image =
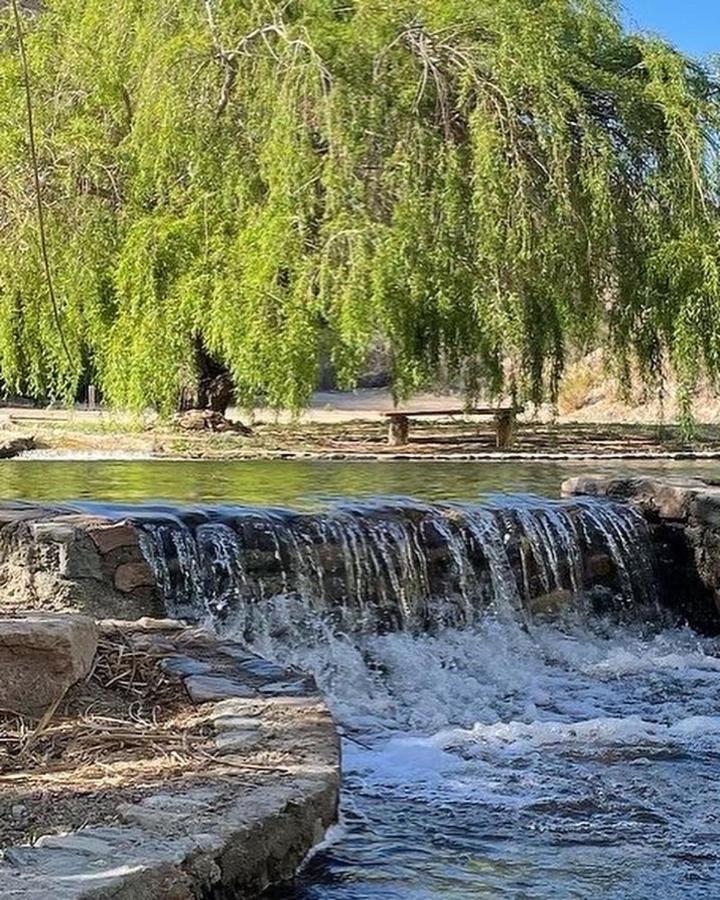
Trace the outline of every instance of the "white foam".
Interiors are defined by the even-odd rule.
[[[591,620],[527,625],[506,617],[487,617],[475,629],[443,631],[436,635],[390,634],[352,637],[335,635],[321,623],[266,631],[256,645],[263,653],[314,671],[348,737],[344,749],[348,832],[327,854],[328,863],[348,886],[347,894],[315,882],[307,896],[313,900],[442,897],[470,900],[477,896],[556,896],[638,898],[663,895],[664,886],[687,870],[690,887],[682,896],[706,897],[695,870],[697,854],[707,857],[720,835],[714,811],[720,799],[715,772],[720,749],[720,642],[683,629],[652,629]]]
[[[21,461],[139,461],[158,459],[156,455],[149,451],[145,451],[97,449],[82,450],[74,449],[35,449],[22,452],[14,460]]]

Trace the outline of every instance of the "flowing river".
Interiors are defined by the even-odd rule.
[[[267,894],[276,900],[468,900],[472,898],[717,898],[720,890],[720,641],[677,626],[654,604],[653,576],[641,524],[619,511],[591,506],[571,516],[563,506],[526,497],[496,498],[478,508],[477,497],[503,490],[555,495],[568,465],[318,464],[86,463],[74,497],[99,500],[168,500],[283,505],[313,510],[333,496],[408,493],[436,505],[398,503],[403,517],[373,524],[377,506],[343,507],[316,531],[343,549],[346,558],[336,586],[353,615],[330,615],[316,539],[306,522],[293,519],[276,552],[283,590],[251,582],[231,511],[192,512],[178,524],[167,505],[168,530],[148,527],[148,547],[177,603],[194,604],[221,629],[245,633],[261,653],[314,672],[343,731],[344,779],[341,822],[307,864],[296,884]],[[577,556],[590,541],[601,541],[619,574],[613,602],[578,601],[558,609],[529,612],[523,578],[503,591],[503,555],[513,539],[530,562],[532,579],[551,595],[575,583]],[[34,498],[74,495],[59,467],[57,481],[39,479],[19,461],[4,481],[25,482],[15,493]],[[421,543],[431,519],[454,588],[438,599],[431,583],[431,552]],[[402,610],[390,629],[362,615],[376,587],[385,603],[396,590]],[[716,466],[684,464],[643,469],[717,475]],[[214,574],[197,595],[197,566],[210,561]],[[259,515],[266,536],[279,528],[276,511]],[[453,523],[444,532],[435,520]]]
[[[720,876],[720,789],[717,773],[720,756],[720,644],[689,632],[646,623],[618,625],[577,615],[562,622],[527,624],[505,616],[489,616],[474,628],[427,635],[390,634],[359,639],[326,637],[311,644],[270,640],[260,645],[265,652],[314,670],[345,730],[343,822],[333,841],[310,861],[296,887],[269,895],[297,900],[436,900],[463,900],[480,897],[549,898],[716,898]]]

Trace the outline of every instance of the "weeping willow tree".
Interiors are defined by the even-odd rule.
[[[40,188],[57,316],[50,301],[38,232],[17,30],[6,11],[0,15],[0,374],[8,387],[41,395],[69,395],[89,372],[114,405],[170,409],[197,372],[199,352],[230,373],[239,401],[300,408],[316,385],[319,358],[328,352],[344,384],[353,384],[372,339],[381,334],[391,347],[397,393],[407,394],[443,370],[462,382],[469,396],[509,392],[532,401],[554,396],[568,349],[603,345],[621,373],[638,372],[649,383],[674,370],[688,404],[701,374],[715,384],[720,374],[720,287],[716,143],[720,101],[713,75],[659,40],[625,34],[608,0],[116,0],[47,0],[41,14],[22,17],[35,119]]]

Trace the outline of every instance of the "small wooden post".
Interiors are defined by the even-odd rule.
[[[496,446],[500,449],[505,449],[511,446],[513,440],[514,424],[515,415],[513,410],[504,410],[495,413],[496,435]]]
[[[388,440],[388,444],[392,446],[401,446],[407,444],[408,438],[409,425],[407,416],[400,414],[389,416]]]
[[[91,383],[88,387],[88,394],[87,405],[88,409],[93,410],[96,408],[96,387]]]

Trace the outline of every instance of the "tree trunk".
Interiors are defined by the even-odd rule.
[[[183,412],[192,409],[209,409],[224,415],[234,399],[234,391],[231,376],[225,367],[214,359],[207,351],[200,336],[196,334],[194,351],[195,361],[195,380],[182,388],[178,402],[178,411]]]
[[[496,431],[496,446],[501,449],[509,448],[512,444],[514,436],[514,413],[506,411],[496,413],[495,417]]]
[[[400,415],[389,417],[388,436],[388,444],[392,446],[402,446],[406,445],[408,441],[409,423],[407,417]]]

